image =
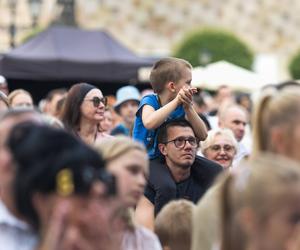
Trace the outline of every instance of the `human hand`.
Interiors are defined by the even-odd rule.
[[[60,249],[66,225],[67,217],[67,216],[71,210],[71,204],[66,200],[61,202],[54,208],[47,230],[45,230],[45,234],[43,235],[39,246],[36,250],[55,250]]]
[[[118,218],[114,218],[114,212],[119,205],[115,198],[93,198],[73,197],[59,201],[49,221],[48,228],[44,231],[47,232],[43,236],[38,250],[71,250],[75,249],[80,250],[120,250],[121,242],[124,230],[124,226]]]
[[[178,95],[177,93],[178,98],[183,105],[191,105],[192,103],[192,96],[198,91],[197,88],[189,87],[183,87],[178,93]]]
[[[88,205],[82,213],[77,218],[77,222],[75,221],[77,231],[79,235],[81,235],[82,240],[81,243],[84,248],[75,248],[82,250],[119,250],[120,248],[124,230],[125,226],[121,218],[114,216],[116,210],[119,206],[119,202],[115,199],[111,198],[107,198],[103,199],[92,199]]]

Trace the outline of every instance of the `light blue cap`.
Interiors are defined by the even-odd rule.
[[[132,86],[126,86],[119,89],[118,90],[116,94],[116,98],[117,100],[115,105],[114,106],[114,110],[115,108],[116,112],[119,112],[120,105],[125,102],[131,100],[136,101],[138,104],[140,101],[140,95],[139,91],[136,87]]]

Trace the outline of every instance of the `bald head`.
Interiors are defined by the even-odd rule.
[[[243,139],[245,132],[245,127],[248,122],[248,114],[246,110],[242,107],[237,105],[231,105],[219,111],[219,126],[222,128],[227,128],[232,130],[237,141],[241,141]]]

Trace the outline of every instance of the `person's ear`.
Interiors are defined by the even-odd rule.
[[[237,216],[239,223],[240,224],[242,229],[247,235],[251,236],[256,232],[258,231],[258,223],[257,216],[255,216],[254,212],[251,208],[245,207],[247,208],[244,208],[239,211],[238,210]]]
[[[169,83],[168,81],[167,87],[170,92],[175,93],[176,91],[176,87],[174,82],[170,81]]]
[[[158,147],[162,155],[166,156],[167,152],[166,151],[166,145],[162,143],[160,143],[159,142]]]
[[[286,155],[286,154],[289,148],[290,144],[288,141],[288,138],[287,138],[285,129],[276,127],[271,129],[270,138],[270,147],[271,147],[273,152],[281,154]]]

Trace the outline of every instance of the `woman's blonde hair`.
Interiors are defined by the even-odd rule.
[[[238,212],[245,208],[250,208],[253,212],[259,222],[263,224],[270,218],[270,214],[286,203],[288,199],[295,198],[299,198],[300,192],[300,165],[296,162],[278,155],[268,154],[263,154],[251,159],[251,160],[243,162],[238,171],[229,173],[223,179],[221,185],[221,197],[222,239],[222,250],[242,250],[246,249],[245,245],[248,239],[241,223],[241,219]]]
[[[253,125],[253,146],[252,155],[255,156],[255,155],[265,151],[272,152],[274,151],[271,135],[271,131],[275,128],[279,128],[285,132],[287,138],[293,138],[293,134],[294,129],[300,122],[300,87],[292,86],[287,87],[279,91],[275,87],[270,87],[264,90],[258,100],[256,105],[254,109],[254,114],[252,123]]]
[[[111,138],[105,139],[101,142],[96,144],[94,147],[102,156],[106,163],[111,161],[131,151],[132,150],[139,150],[145,153],[146,154],[147,153],[145,147],[140,143],[128,137],[122,136],[119,136]],[[118,216],[122,218],[125,222],[127,226],[130,230],[134,230],[136,226],[133,217],[133,212],[131,208],[125,209],[120,208],[116,212],[116,216]]]
[[[218,128],[208,131],[207,138],[203,141],[200,142],[200,148],[203,155],[205,155],[205,153],[206,149],[210,147],[213,143],[215,139],[215,137],[219,135],[223,136],[227,138],[231,141],[232,146],[234,146],[236,152],[238,148],[238,144],[235,138],[233,133],[230,129],[222,128]]]
[[[8,95],[8,102],[11,107],[11,103],[12,104],[14,98],[18,95],[20,94],[24,94],[28,95],[32,100],[32,95],[27,91],[23,89],[17,89],[13,91]]]
[[[94,146],[99,151],[106,162],[108,162],[117,158],[123,155],[132,150],[136,149],[146,153],[146,150],[144,146],[140,143],[128,137],[123,136],[119,136],[107,139],[106,139]]]

